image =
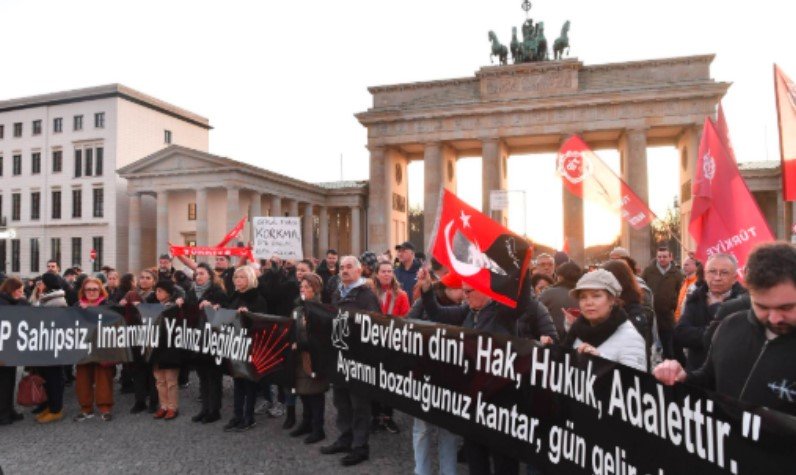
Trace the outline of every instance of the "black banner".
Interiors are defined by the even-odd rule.
[[[506,337],[455,327],[361,313],[336,315],[330,307],[311,306],[312,319],[332,321],[331,354],[325,368],[332,381],[412,415],[455,432],[554,473],[637,474],[760,474],[793,473],[796,462],[796,418],[760,407],[753,407],[687,385],[663,386],[650,375],[604,359],[582,355],[558,346],[542,346],[530,340]]]
[[[131,362],[137,351],[148,362],[157,348],[181,349],[188,363],[203,357],[205,363],[226,364],[231,375],[256,380],[271,374],[276,382],[288,382],[292,371],[281,371],[292,364],[292,319],[276,316],[207,307],[202,311],[195,306],[165,307],[159,304],[141,304],[136,306],[76,308],[4,307],[0,322],[0,366],[42,366],[79,364],[91,362]]]

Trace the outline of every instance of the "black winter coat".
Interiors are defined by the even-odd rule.
[[[342,298],[339,289],[334,292],[331,297],[331,303],[339,309],[351,312],[359,311],[380,312],[381,308],[378,298],[368,286],[363,284],[350,290],[346,297]]]
[[[686,381],[748,403],[765,406],[792,415],[796,415],[796,398],[792,398],[793,384],[796,378],[796,333],[780,336],[771,340],[767,339],[764,326],[758,321],[753,311],[749,310],[730,315],[718,326],[704,365],[696,371],[689,372]]]
[[[266,299],[260,292],[258,288],[253,288],[244,292],[234,291],[227,303],[225,308],[237,310],[238,308],[245,307],[247,308],[249,312],[263,314],[268,313],[268,307]]]
[[[509,308],[494,301],[491,302],[479,310],[473,310],[465,304],[453,306],[440,306],[431,290],[421,293],[421,297],[426,312],[432,321],[445,324],[460,326],[467,328],[482,330],[491,333],[512,336],[517,336],[517,315]]]
[[[680,288],[684,279],[682,272],[671,263],[669,270],[665,274],[661,274],[657,267],[656,263],[652,262],[642,273],[642,277],[652,291],[654,298],[654,308],[659,330],[663,331],[673,329],[674,325],[674,313],[679,295]]]
[[[6,305],[10,305],[29,306],[30,304],[24,297],[20,299],[15,299],[10,295],[4,292],[0,294],[0,306]]]
[[[688,350],[686,362],[686,370],[694,370],[702,366],[707,355],[707,347],[704,343],[705,334],[719,307],[723,302],[708,305],[708,286],[704,284],[697,287],[687,299],[680,319],[674,330],[674,342]],[[724,302],[738,297],[746,292],[740,284],[736,282],[732,287],[730,295]]]

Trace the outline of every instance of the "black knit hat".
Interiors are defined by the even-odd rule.
[[[41,276],[41,280],[45,286],[48,291],[57,290],[61,290],[61,280],[58,275],[48,272]]]
[[[172,280],[168,279],[162,279],[157,282],[155,289],[162,289],[170,295],[174,295],[175,289],[175,284]]]

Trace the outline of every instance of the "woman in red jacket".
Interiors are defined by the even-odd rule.
[[[391,262],[381,261],[375,267],[373,277],[375,289],[381,308],[381,312],[385,315],[402,318],[406,316],[410,309],[409,299],[406,291],[402,289],[394,274],[394,270]],[[371,431],[375,432],[382,429],[392,433],[398,433],[399,429],[392,417],[393,408],[385,406],[374,401],[372,405],[372,414]]]

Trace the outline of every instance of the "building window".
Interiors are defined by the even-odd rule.
[[[4,240],[0,240],[0,272],[4,273],[8,272],[6,265],[7,253],[7,249],[6,240],[2,239]]]
[[[35,191],[37,192],[31,192],[31,220],[39,220],[40,216],[41,192]]]
[[[104,112],[94,113],[94,124],[95,128],[104,128],[105,126],[105,114]]]
[[[39,272],[40,263],[39,238],[30,238],[30,272]]]
[[[172,132],[169,130],[164,130],[164,142],[167,144],[171,144],[172,142]]]
[[[98,218],[103,217],[104,201],[104,194],[102,188],[93,188],[93,217]]]
[[[4,156],[0,155],[0,177],[4,176],[3,175],[3,157]]]
[[[52,154],[52,169],[53,173],[58,173],[62,172],[63,162],[63,154],[62,150],[54,150]]]
[[[51,255],[50,259],[56,261],[60,266],[61,260],[61,238],[51,238]]]
[[[92,242],[93,247],[92,248],[96,254],[93,264],[93,272],[100,272],[103,265],[103,237],[93,237]]]
[[[33,152],[31,156],[31,174],[41,174],[41,152]]]
[[[11,273],[20,273],[20,239],[12,239],[11,242]]]
[[[72,218],[82,218],[82,189],[72,189]]]
[[[92,176],[93,172],[93,149],[89,148],[84,150],[85,160],[85,176]]]
[[[52,193],[51,215],[52,219],[61,219],[61,190],[53,190]]]
[[[73,117],[73,130],[75,131],[79,131],[83,129],[83,115],[77,115]]]
[[[0,125],[0,139],[4,139],[4,133],[5,127],[4,125]]]
[[[95,176],[102,176],[103,172],[104,148],[102,147],[97,147],[95,153]]]
[[[82,249],[82,241],[80,237],[72,237],[71,240],[72,267],[82,267],[81,259]]]
[[[40,135],[42,131],[42,121],[40,120],[34,120],[32,123],[32,135]]]
[[[13,134],[14,132],[14,137],[18,138],[22,136],[23,127],[23,123],[19,122],[20,123],[14,123],[14,129]]]
[[[75,149],[74,154],[74,173],[76,179],[82,176],[82,149]]]
[[[196,203],[189,203],[188,206],[188,220],[191,221],[195,221],[196,219],[196,213],[197,209],[196,207]]]
[[[60,118],[54,118],[53,121],[53,132],[56,133],[61,133],[63,130],[63,118],[58,117]]]
[[[12,193],[12,221],[19,221],[21,216],[21,193]]]
[[[13,157],[12,170],[12,174],[15,176],[21,175],[22,169],[22,156],[20,155],[14,155]]]

